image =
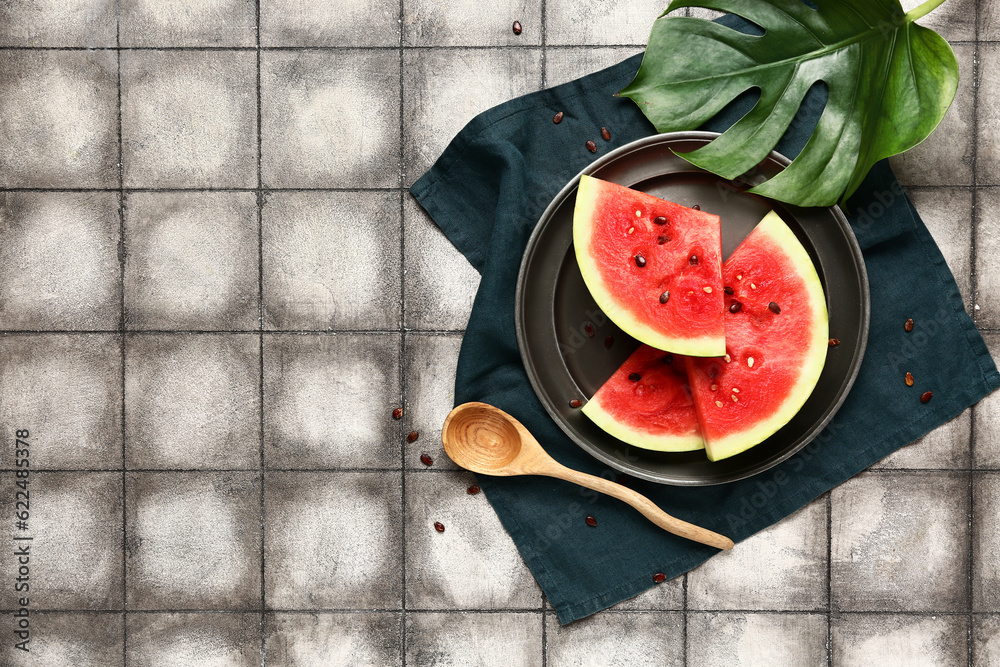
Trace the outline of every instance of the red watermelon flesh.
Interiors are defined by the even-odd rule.
[[[700,449],[704,447],[682,357],[643,344],[623,364],[581,410],[601,428],[618,439],[641,448],[662,451],[686,451]]]
[[[708,458],[718,460],[733,456],[766,439],[789,421],[800,409],[814,389],[824,365],[828,348],[828,317],[822,284],[805,249],[777,214],[770,212],[724,263],[723,283],[734,292],[725,296],[727,357],[710,359],[687,358],[685,362]]]
[[[640,341],[658,349],[686,355],[710,357],[725,354],[725,337],[721,272],[721,230],[719,217],[588,176],[581,176],[574,214],[574,245],[578,264],[587,287],[599,307],[624,331]]]

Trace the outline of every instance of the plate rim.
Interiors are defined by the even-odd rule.
[[[870,326],[870,287],[866,263],[857,238],[840,206],[818,207],[828,209],[845,234],[851,253],[860,269],[859,276],[861,287],[863,317],[860,329],[860,343],[850,365],[850,370],[844,387],[824,417],[813,426],[811,433],[799,443],[773,459],[713,480],[683,479],[667,479],[646,471],[623,467],[620,461],[605,455],[592,445],[568,430],[541,386],[535,365],[526,352],[528,345],[524,324],[524,299],[525,279],[529,263],[545,227],[542,223],[550,219],[568,196],[577,189],[581,176],[589,174],[627,154],[650,145],[663,144],[692,139],[716,139],[721,133],[698,130],[654,134],[628,143],[613,150],[590,163],[568,181],[551,200],[537,220],[522,255],[515,288],[515,332],[520,357],[533,391],[550,417],[565,435],[590,456],[612,468],[639,478],[664,485],[689,487],[721,485],[749,478],[779,465],[809,445],[836,416],[853,387],[859,373],[866,351]],[[786,168],[792,160],[775,150],[771,150],[760,162],[771,160]],[[710,174],[721,179],[718,175],[690,164],[691,171]],[[764,197],[768,202],[778,200]]]

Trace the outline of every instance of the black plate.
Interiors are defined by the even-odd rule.
[[[567,184],[545,210],[526,248],[517,285],[516,328],[521,355],[533,387],[549,414],[579,446],[609,466],[643,479],[674,485],[707,485],[734,481],[764,471],[791,456],[814,438],[836,413],[854,382],[864,353],[869,323],[868,281],[862,254],[848,222],[839,208],[798,208],[749,194],[744,191],[779,172],[790,160],[773,152],[753,172],[729,182],[691,165],[673,153],[693,150],[719,135],[707,131],[662,134],[628,144],[599,159],[582,172],[689,206],[699,204],[701,209],[721,216],[723,254],[725,258],[771,208],[777,211],[801,241],[815,263],[827,297],[831,334],[842,343],[829,351],[827,362],[815,390],[797,415],[769,439],[739,455],[715,463],[708,460],[703,451],[679,453],[652,452],[633,447],[605,433],[568,402],[574,398],[588,399],[636,348],[639,343],[621,331],[597,307],[581,278],[572,247],[572,220],[579,175]],[[609,350],[604,345],[609,334],[615,340]]]

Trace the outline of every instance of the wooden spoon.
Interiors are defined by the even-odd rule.
[[[626,487],[595,476],[579,472],[563,466],[549,456],[526,428],[516,419],[498,408],[484,403],[470,402],[455,407],[445,420],[442,430],[442,440],[446,453],[457,465],[477,473],[496,476],[541,475],[559,478],[614,497],[632,506],[654,523],[669,532],[694,541],[726,550],[733,549],[734,543],[729,538],[673,517],[663,511],[648,498]]]

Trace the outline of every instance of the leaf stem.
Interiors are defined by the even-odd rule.
[[[905,17],[908,21],[913,22],[921,18],[935,9],[947,0],[927,0],[926,2],[906,13]]]

